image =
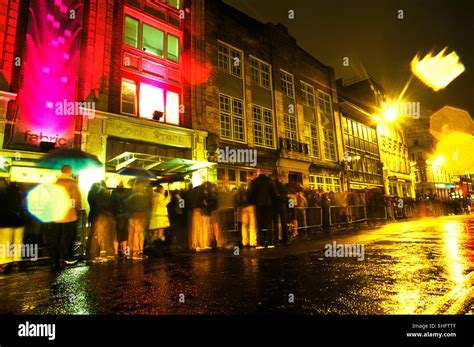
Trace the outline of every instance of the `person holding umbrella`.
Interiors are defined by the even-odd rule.
[[[51,252],[54,267],[59,268],[61,259],[65,261],[66,264],[72,264],[76,262],[74,259],[73,248],[74,242],[76,237],[78,216],[81,209],[81,195],[77,183],[72,177],[72,167],[68,165],[64,165],[61,169],[61,175],[56,182],[56,184],[64,188],[68,196],[70,203],[69,208],[64,217],[59,220],[55,221],[52,229]]]

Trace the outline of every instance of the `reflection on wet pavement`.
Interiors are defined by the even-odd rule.
[[[443,298],[460,291],[473,267],[474,253],[474,238],[470,216],[457,216],[389,224],[378,229],[362,230],[299,242],[285,249],[261,250],[243,250],[241,256],[234,256],[232,250],[197,254],[177,255],[165,258],[84,265],[57,271],[41,266],[10,275],[0,275],[0,313],[49,314],[226,314],[259,313],[348,314],[419,314],[436,311],[443,303]],[[335,258],[325,257],[324,244],[334,242],[348,244],[365,244],[364,262],[354,257]]]

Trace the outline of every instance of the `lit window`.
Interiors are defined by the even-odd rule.
[[[285,112],[284,117],[284,128],[285,136],[286,138],[291,140],[291,145],[292,149],[296,149],[297,145],[298,138],[297,133],[296,117],[295,114],[286,114]]]
[[[161,57],[163,56],[163,47],[164,33],[160,30],[146,24],[143,24],[142,48],[145,52],[150,53],[157,55]]]
[[[179,125],[179,94],[176,93],[171,91],[167,91],[166,100],[166,123],[176,124]]]
[[[168,34],[167,37],[168,40],[167,45],[167,59],[172,60],[170,61],[178,62],[179,54],[179,38],[176,37]]]
[[[133,82],[122,80],[121,95],[121,113],[133,115],[136,115],[136,84]]]
[[[148,84],[142,83],[140,85],[140,117],[149,119],[153,119],[153,115],[155,111],[164,112],[164,100],[163,89]],[[164,116],[159,120],[164,122]]]
[[[125,16],[125,26],[124,43],[135,48],[138,48],[138,38],[139,22],[133,18],[128,16]]]
[[[295,97],[294,96],[293,81],[293,75],[287,73],[282,70],[280,70],[281,80],[281,91],[286,95],[291,98]]]

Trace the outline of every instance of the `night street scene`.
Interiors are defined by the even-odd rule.
[[[92,328],[94,317],[151,317],[158,327],[166,317],[235,316],[296,317],[321,320],[304,328],[309,330],[336,315],[352,319],[338,328],[371,330],[360,322],[373,316],[405,319],[395,329],[395,343],[474,343],[474,335],[467,336],[466,325],[474,326],[474,181],[474,1],[468,0],[73,0],[0,0],[0,316],[11,322],[0,343],[68,342],[64,326],[74,316]]]

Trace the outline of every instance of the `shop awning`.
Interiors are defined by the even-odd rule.
[[[139,167],[153,172],[158,176],[163,176],[175,174],[183,174],[190,173],[197,170],[213,166],[215,163],[204,161],[199,161],[187,159],[166,157],[164,156],[151,155],[142,153],[125,152],[111,159],[107,163],[107,169],[116,172],[123,168],[130,167]]]

